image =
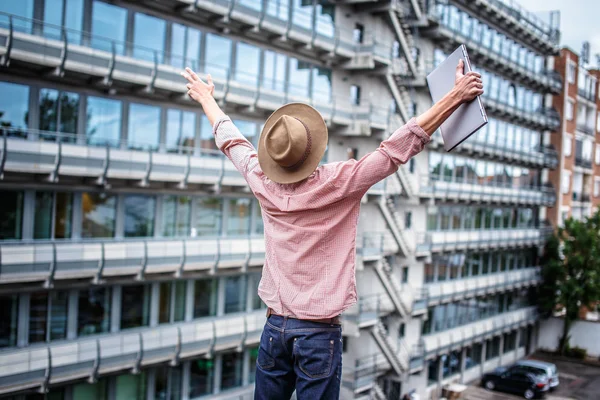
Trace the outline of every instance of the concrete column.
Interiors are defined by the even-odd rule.
[[[218,278],[217,299],[217,306],[216,315],[219,316],[223,316],[225,313],[225,283],[226,278],[224,277],[220,277],[222,278]]]
[[[460,371],[460,382],[463,383],[464,383],[464,373],[466,369],[466,361],[467,351],[467,347],[464,347],[461,351]]]
[[[438,388],[441,388],[443,379],[443,368],[442,357],[440,356],[437,361],[438,365],[438,375],[437,384]]]
[[[155,398],[155,386],[156,370],[155,368],[151,368],[147,370],[146,371],[146,377],[147,381],[146,386],[146,400],[154,400]]]
[[[159,324],[159,309],[160,287],[160,282],[155,282],[151,284],[150,293],[150,315],[149,326],[154,327]]]
[[[486,358],[487,342],[485,339],[482,342],[482,348],[480,364],[480,375],[483,375],[484,373],[484,367]]]
[[[214,389],[215,389],[214,393],[219,393],[221,392],[221,388],[222,366],[222,356],[223,355],[219,354],[215,356],[215,360],[214,381]]]
[[[243,353],[243,362],[242,381],[242,385],[246,385],[249,384],[250,364],[250,354],[248,349],[245,349]]]
[[[181,396],[183,400],[188,400],[189,398],[190,376],[190,362],[188,361],[182,364],[182,366],[181,392]]]
[[[120,331],[121,307],[121,302],[122,286],[114,286],[112,290],[111,309],[111,313],[110,332],[114,333]]]
[[[187,322],[192,321],[194,317],[194,308],[195,286],[195,280],[187,280],[186,300],[186,304],[184,320]]]
[[[499,345],[499,365],[502,365],[504,350],[504,334],[502,334],[498,337],[500,338]]]
[[[23,293],[19,295],[18,309],[17,330],[17,347],[25,347],[28,343],[29,325],[30,293]]]
[[[78,321],[78,290],[72,288],[69,292],[68,306],[67,321],[67,339],[74,339],[77,337]]]

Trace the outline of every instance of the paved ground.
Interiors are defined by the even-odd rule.
[[[544,398],[547,400],[596,400],[600,399],[600,367],[589,366],[573,362],[559,361],[550,359],[546,356],[541,355],[537,355],[531,358],[552,362],[557,365],[559,372],[560,384],[559,389],[549,394]],[[464,396],[465,400],[512,400],[517,399],[520,397],[498,392],[491,392],[477,386],[470,386]]]

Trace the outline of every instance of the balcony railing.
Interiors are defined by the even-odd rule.
[[[512,185],[504,185],[489,183],[477,178],[469,179],[464,179],[459,182],[445,182],[443,176],[430,175],[422,177],[419,194],[424,197],[430,197],[459,200],[470,202],[490,202],[514,204],[534,204],[551,206],[555,203],[556,195],[554,189],[550,186],[530,186],[520,187]]]
[[[594,91],[591,91],[591,90],[578,87],[578,95],[582,97],[587,100],[592,101],[590,102],[595,102],[595,95]]]
[[[573,201],[580,202],[590,202],[591,200],[590,194],[577,192],[573,192],[572,197]]]
[[[489,336],[498,334],[506,330],[513,329],[526,326],[535,322],[537,318],[537,307],[528,307],[517,310],[503,313],[499,315],[465,324],[451,329],[423,336],[426,354],[445,352],[452,348],[466,346],[478,341],[482,341]]]
[[[524,287],[537,284],[540,280],[540,267],[529,267],[529,268],[505,271],[461,279],[457,279],[440,282],[428,283],[426,285],[429,297],[428,298],[429,305],[462,299],[492,293],[505,291],[517,287]]]
[[[32,345],[27,347],[0,351],[0,394],[35,388],[46,389],[48,385],[83,379],[95,380],[99,376],[120,371],[139,371],[140,368],[167,362],[175,363],[193,357],[203,356],[211,357],[217,351],[242,348],[247,345],[254,345],[258,343],[265,319],[264,310],[242,315],[224,316],[149,328],[134,329],[105,335],[97,335],[71,340]]]
[[[509,143],[496,141],[497,142],[488,142],[486,137],[482,135],[475,135],[468,139],[455,149],[456,152],[467,154],[479,154],[486,155],[493,159],[506,160],[513,160],[520,164],[537,167],[545,167],[555,169],[558,165],[558,159],[556,150],[551,146],[538,147],[534,150],[529,151],[525,151],[516,147],[508,147]],[[434,148],[443,147],[443,139],[440,133],[435,133],[432,137],[432,141],[430,145]]]
[[[537,71],[523,66],[510,58],[510,52],[502,49],[503,42],[501,42],[499,49],[495,49],[489,44],[483,42],[483,35],[467,35],[459,29],[452,27],[447,24],[443,15],[438,13],[437,8],[431,17],[440,22],[440,25],[434,30],[434,34],[441,35],[448,46],[453,48],[461,44],[467,45],[471,57],[474,61],[490,68],[495,66],[497,70],[512,77],[511,75],[517,77],[525,84],[529,86],[540,87],[547,89],[555,93],[559,93],[562,88],[562,80],[560,76],[556,71],[550,70],[541,70]]]
[[[593,126],[589,126],[587,123],[583,122],[583,123],[578,121],[576,125],[576,129],[579,131],[591,136],[593,136],[595,135],[594,128]]]
[[[576,155],[575,160],[575,165],[586,169],[592,169],[593,166],[592,161],[591,159],[584,158],[584,157],[580,155]]]
[[[512,248],[542,245],[551,233],[553,228],[544,226],[539,228],[489,229],[467,230],[431,231],[417,234],[418,245],[424,248],[428,248],[432,252],[442,252],[458,250],[471,249],[475,250],[497,248]]]
[[[0,242],[0,284],[23,282],[45,282],[49,287],[54,280],[87,279],[99,281],[106,277],[127,276],[136,276],[142,278],[148,274],[158,274],[171,273],[176,276],[195,271],[215,272],[218,270],[251,266],[263,266],[265,258],[264,237],[248,236],[237,238],[222,237],[212,238],[166,239],[153,239],[73,240]]]
[[[385,255],[395,253],[398,249],[390,233],[388,232],[362,232],[357,237],[357,253],[362,256],[364,261],[379,259]]]
[[[560,118],[557,112],[552,108],[545,108],[536,112],[522,109],[515,105],[511,105],[506,100],[494,99],[485,91],[483,97],[485,107],[489,114],[497,115],[531,126],[529,127],[552,130],[557,130],[560,125]]]
[[[356,305],[352,307],[343,314],[345,320],[356,324],[360,327],[373,326],[380,317],[394,312],[394,306],[388,294],[384,292],[371,295],[360,296]]]

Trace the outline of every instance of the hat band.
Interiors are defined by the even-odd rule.
[[[308,157],[310,153],[312,145],[311,133],[307,125],[301,120],[295,117],[294,118],[301,123],[304,127],[306,132],[307,142],[305,150],[302,156],[299,161],[294,164],[290,166],[284,167],[282,168],[290,169],[294,169],[298,167],[304,163]]]

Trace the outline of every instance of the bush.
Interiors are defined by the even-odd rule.
[[[586,358],[587,354],[587,350],[586,349],[575,346],[576,347],[569,347],[566,352],[566,356],[574,358],[582,360]]]

